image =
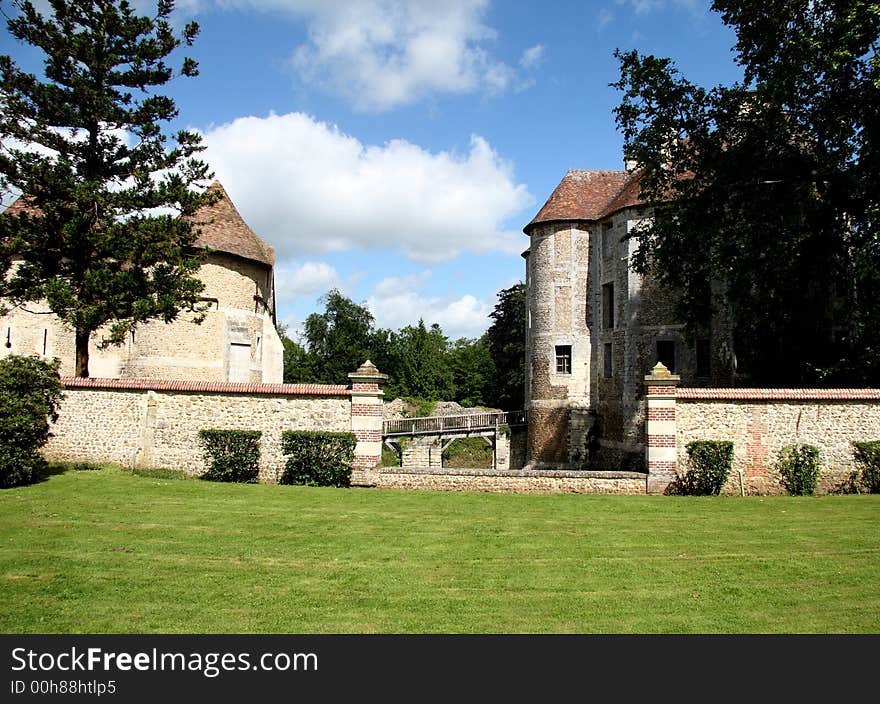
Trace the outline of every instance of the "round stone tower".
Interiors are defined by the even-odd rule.
[[[628,173],[615,171],[572,171],[568,172],[538,214],[523,230],[530,236],[530,247],[526,254],[527,320],[526,409],[528,413],[527,466],[537,468],[563,468],[584,466],[588,460],[588,439],[592,422],[594,364],[593,331],[594,317],[590,311],[593,235],[603,208],[625,183]]]

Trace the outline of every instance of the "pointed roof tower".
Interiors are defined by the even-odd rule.
[[[538,224],[557,221],[592,221],[601,219],[620,209],[639,204],[639,188],[642,172],[590,170],[569,170],[535,217],[523,230],[527,234]]]
[[[193,215],[193,220],[201,230],[195,246],[208,248],[272,266],[274,265],[274,248],[258,237],[244,221],[219,181],[215,181],[208,189],[219,191],[222,197],[216,203],[202,208]]]

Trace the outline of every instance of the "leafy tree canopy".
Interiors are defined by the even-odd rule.
[[[492,315],[497,319],[488,333],[476,339],[461,338],[453,342],[446,337],[438,324],[426,326],[423,320],[398,330],[374,329],[372,315],[365,305],[356,304],[335,289],[322,297],[324,312],[311,314],[306,321],[302,344],[291,340],[283,326],[279,330],[284,348],[284,382],[348,383],[348,374],[368,358],[390,377],[385,387],[386,397],[419,398],[427,401],[452,400],[467,406],[492,406],[500,398],[510,398],[522,408],[522,381],[524,330],[524,299],[523,286],[499,293],[503,301]],[[514,365],[513,372],[498,368],[491,345],[494,338],[496,347],[510,357],[499,357],[502,363]],[[499,394],[502,379],[514,390],[510,397]],[[519,296],[517,304],[511,297],[511,290]],[[515,338],[505,343],[507,333]]]
[[[711,312],[707,292],[712,281],[732,319],[741,382],[765,385],[874,385],[880,382],[880,193],[880,3],[861,0],[716,0],[712,7],[737,34],[735,56],[745,75],[742,83],[705,89],[684,79],[670,59],[619,51],[621,103],[614,112],[629,156],[643,169],[642,196],[654,209],[654,218],[639,229],[634,267],[681,291],[680,311],[692,329],[705,325]]]
[[[349,380],[347,375],[357,369],[371,354],[371,340],[373,336],[373,316],[366,306],[356,304],[334,288],[322,298],[326,311],[309,315],[305,322],[305,337],[310,358],[306,366],[312,382],[332,384],[347,384]]]
[[[195,157],[202,148],[198,134],[182,130],[173,135],[171,148],[163,126],[178,116],[174,100],[154,91],[177,76],[197,76],[197,62],[185,57],[175,69],[167,59],[182,44],[191,45],[199,26],[192,22],[176,34],[169,21],[174,4],[171,0],[158,0],[154,16],[137,16],[127,0],[49,0],[45,15],[32,1],[13,2],[17,12],[6,24],[12,38],[40,49],[44,58],[43,77],[21,71],[9,55],[0,56],[0,188],[26,195],[28,207],[0,218],[0,254],[8,270],[10,259],[19,262],[7,275],[0,294],[14,306],[41,300],[76,332],[76,375],[88,377],[88,343],[94,332],[111,323],[105,342],[120,343],[132,326],[151,319],[174,320],[181,310],[196,307],[203,284],[194,276],[201,262],[191,247],[198,235],[189,216],[218,196],[199,189],[211,178],[207,165]]]
[[[493,321],[487,332],[487,337],[490,354],[496,369],[496,379],[490,399],[490,404],[506,410],[516,410],[524,408],[524,378],[526,311],[525,284],[521,282],[511,287],[500,291],[498,295],[498,302],[490,316]]]

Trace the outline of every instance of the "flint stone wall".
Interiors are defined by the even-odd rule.
[[[130,467],[156,467],[183,470],[195,476],[206,470],[198,435],[200,429],[261,430],[259,480],[265,482],[275,482],[283,469],[284,458],[281,452],[281,434],[285,430],[351,431],[351,393],[347,387],[299,384],[244,384],[134,380],[65,379],[65,396],[60,408],[58,421],[51,428],[52,436],[42,452],[49,461],[115,462]]]
[[[373,473],[372,485],[379,488],[522,493],[640,494],[646,493],[646,474],[632,472],[602,472],[539,470],[431,469],[393,467],[381,468]]]
[[[797,443],[814,445],[820,449],[821,472],[816,493],[832,491],[857,469],[853,459],[852,441],[880,440],[880,389],[701,389],[677,388],[675,418],[677,461],[680,472],[687,467],[686,444],[693,440],[728,440],[734,443],[733,471],[725,489],[725,493],[739,493],[739,471],[743,472],[744,492],[754,494],[785,493],[774,465],[779,449]]]

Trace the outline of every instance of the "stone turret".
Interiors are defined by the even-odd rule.
[[[101,347],[102,331],[94,333],[90,346],[90,375],[96,377],[280,383],[282,379],[283,348],[275,327],[274,249],[254,233],[241,216],[221,184],[216,182],[209,188],[220,191],[221,199],[193,214],[193,221],[201,231],[194,246],[206,250],[205,259],[197,275],[204,284],[202,304],[207,308],[203,322],[196,324],[194,312],[182,311],[172,323],[153,321],[138,326],[122,346]],[[73,375],[75,357],[73,335],[42,303],[35,302],[23,308],[14,309],[0,319],[6,344],[0,353],[34,354],[61,359],[61,375]],[[0,217],[17,217],[21,214],[39,218],[41,214],[23,196],[3,212]]]
[[[646,470],[645,399],[643,379],[659,360],[686,385],[723,385],[731,383],[720,353],[729,345],[729,326],[719,312],[698,335],[688,336],[675,308],[676,293],[664,288],[656,277],[640,275],[629,266],[638,241],[632,235],[653,213],[641,200],[642,170],[569,171],[525,230],[531,242],[526,254],[527,312],[526,357],[526,406],[529,417],[526,466],[583,469]]]

